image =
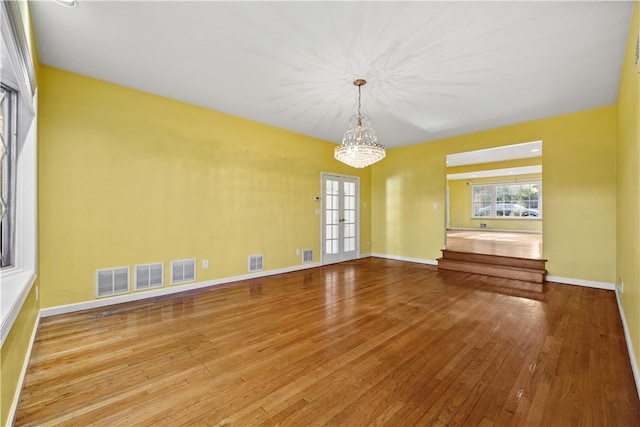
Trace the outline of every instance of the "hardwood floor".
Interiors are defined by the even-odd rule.
[[[16,419],[16,425],[94,425],[115,426],[148,425],[294,425],[388,425],[392,426],[429,425],[499,426],[506,425],[591,425],[640,426],[640,402],[635,386],[613,291],[549,283],[541,286],[522,282],[517,290],[510,280],[446,271],[415,263],[369,258],[356,261],[176,295],[42,319]]]
[[[446,245],[447,249],[455,251],[473,253],[536,259],[542,258],[542,234],[530,233],[524,233],[515,231],[511,232],[488,231],[482,230],[475,231],[463,230],[447,230],[446,237]]]

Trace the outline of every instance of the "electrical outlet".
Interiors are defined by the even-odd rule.
[[[299,256],[300,256],[301,252],[302,251],[298,248],[297,250],[296,248],[296,255]]]
[[[622,279],[620,277],[618,280],[617,287],[618,292],[620,295],[623,294],[624,290],[624,283]]]
[[[205,269],[209,267],[209,261],[207,260],[202,260],[202,268]]]
[[[37,302],[39,299],[39,287],[36,286],[35,289],[35,301]]]

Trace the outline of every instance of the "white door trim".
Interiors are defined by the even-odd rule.
[[[321,231],[320,235],[321,239],[320,247],[321,249],[321,262],[323,265],[327,265],[325,254],[326,248],[325,243],[326,223],[325,210],[326,198],[324,193],[325,185],[325,180],[328,178],[346,179],[355,181],[356,187],[356,240],[355,259],[360,258],[360,213],[361,209],[360,204],[360,178],[361,177],[328,172],[321,172],[320,190],[321,198],[320,197],[321,205],[320,209],[321,219],[320,223]],[[336,262],[341,262],[348,259],[341,259]]]

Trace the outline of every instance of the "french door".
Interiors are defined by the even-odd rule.
[[[359,244],[359,178],[355,177],[328,174],[322,173],[322,238],[323,264],[330,264],[358,258]]]

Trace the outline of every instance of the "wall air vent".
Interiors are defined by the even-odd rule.
[[[305,263],[309,263],[313,262],[313,250],[311,249],[306,249],[304,250],[303,251],[302,258],[302,262]]]
[[[263,269],[263,255],[251,255],[249,256],[248,267],[248,271],[251,272],[262,271]]]
[[[134,286],[135,291],[163,287],[164,284],[163,263],[153,263],[151,264],[141,264],[135,266]]]
[[[122,267],[107,269],[96,270],[96,296],[97,298],[121,294],[128,293],[129,291],[129,268],[128,266]]]
[[[184,260],[177,260],[171,262],[171,285],[186,283],[196,281],[196,274],[195,270],[196,260],[194,259],[188,259]]]

